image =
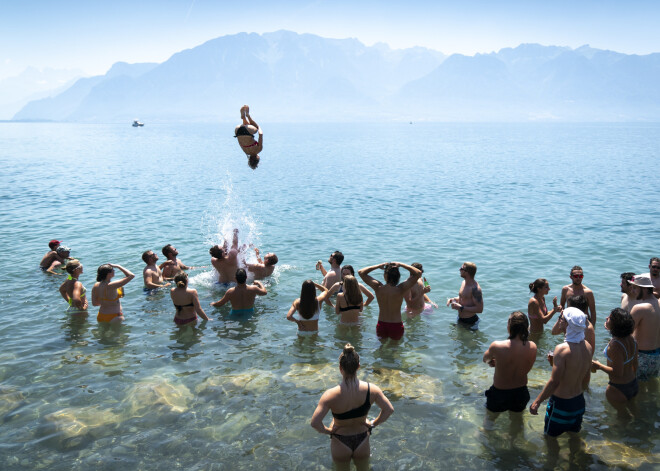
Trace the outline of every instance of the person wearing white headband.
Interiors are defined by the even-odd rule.
[[[580,432],[585,406],[583,391],[587,388],[593,353],[593,348],[585,339],[585,330],[589,324],[586,315],[576,307],[564,309],[559,322],[565,325],[566,335],[565,341],[555,347],[551,377],[542,391],[530,406],[530,414],[537,415],[541,403],[549,398],[546,411],[544,433],[551,437],[556,437],[565,432]]]

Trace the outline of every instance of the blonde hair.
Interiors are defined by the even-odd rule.
[[[76,259],[73,259],[68,262],[67,263],[65,267],[66,272],[72,275],[78,268],[82,265],[80,261]]]
[[[361,305],[363,301],[362,295],[357,280],[354,276],[350,275],[346,275],[343,280],[343,290],[344,298],[348,306],[354,306]]]

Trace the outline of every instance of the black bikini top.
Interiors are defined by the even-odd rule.
[[[176,308],[177,312],[180,312],[183,307],[194,307],[194,303],[191,302],[190,304],[182,305],[178,305],[174,304],[175,308]]]
[[[343,312],[356,309],[361,309],[361,306],[357,305],[353,306],[339,307],[339,311],[342,312]]]
[[[247,128],[245,125],[241,125],[236,131],[236,135],[233,137],[237,138],[239,136],[248,136],[252,137],[253,135]]]
[[[367,415],[369,411],[371,406],[370,399],[370,386],[368,382],[368,388],[365,401],[362,405],[343,413],[336,413],[332,412],[333,417],[339,420],[343,420],[362,417]]]

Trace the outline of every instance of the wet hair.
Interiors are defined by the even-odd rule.
[[[165,257],[168,257],[168,254],[173,252],[173,246],[170,244],[168,244],[162,248],[162,252]]]
[[[529,284],[529,288],[530,292],[537,293],[539,289],[543,288],[544,287],[548,284],[547,280],[543,278],[538,278],[533,282]]]
[[[346,275],[343,280],[343,288],[344,298],[348,306],[354,306],[361,305],[363,301],[362,295],[359,286],[357,279],[351,275]]]
[[[175,283],[177,287],[184,288],[187,286],[188,282],[188,276],[186,272],[182,271],[179,271],[174,278]]]
[[[255,171],[258,166],[260,161],[260,157],[257,155],[255,156],[249,156],[248,159],[248,166]]]
[[[224,253],[223,248],[218,245],[213,245],[209,250],[210,255],[215,258],[219,259],[223,259]]]
[[[339,364],[343,372],[349,377],[353,377],[356,373],[359,366],[360,366],[359,355],[355,350],[355,348],[349,343],[347,343],[344,348],[339,358]]]
[[[335,261],[340,266],[344,259],[344,255],[340,251],[336,251],[332,253],[331,256]]]
[[[67,263],[65,267],[66,272],[72,275],[76,270],[82,266],[81,262],[77,259],[73,259],[68,262]]]
[[[412,263],[411,266],[419,270],[423,273],[424,272],[423,267],[421,263]]]
[[[650,265],[654,262],[656,262],[660,263],[660,258],[656,257],[652,257],[649,262],[649,266]]]
[[[635,274],[636,273],[630,272],[625,272],[620,275],[622,281],[626,281],[626,286],[628,286],[630,285],[630,281],[634,278]]]
[[[148,264],[149,263],[149,259],[151,256],[152,251],[150,250],[146,250],[148,251],[143,252],[142,257],[141,257],[144,262]]]
[[[633,333],[635,326],[635,322],[631,315],[625,310],[621,308],[615,308],[610,312],[609,321],[609,329],[612,336],[620,338],[625,338]]]
[[[240,268],[236,270],[235,278],[238,284],[243,284],[246,282],[247,278],[247,274],[245,270],[246,269]]]
[[[269,266],[270,266],[274,265],[278,263],[278,258],[276,254],[272,253],[273,254],[267,254],[264,258],[264,265]]]
[[[401,275],[398,266],[393,266],[390,262],[384,266],[384,278],[388,284],[392,284],[396,286],[399,282]]]
[[[52,241],[48,243],[49,248],[54,251],[60,244],[60,243],[56,241]]]
[[[527,340],[529,335],[529,321],[527,317],[520,311],[515,311],[510,314],[508,321],[509,329],[510,334],[508,338],[511,339],[520,338],[524,344]]]
[[[112,266],[109,264],[104,264],[100,266],[99,266],[97,270],[97,282],[100,282],[105,280],[108,274],[114,270]]]
[[[355,272],[353,267],[350,265],[345,265],[341,267],[341,271],[348,270],[351,276],[355,276]]]
[[[573,307],[577,308],[585,314],[590,321],[590,318],[588,312],[588,302],[586,298],[582,295],[574,295],[567,298],[567,304],[569,307]]]
[[[580,266],[576,265],[572,267],[570,273],[572,275],[574,271],[583,271],[583,268]]]
[[[477,270],[477,265],[472,262],[464,262],[465,271],[473,278],[475,277]]]
[[[301,316],[305,319],[311,319],[318,310],[319,306],[316,294],[316,288],[314,282],[309,279],[304,281],[302,285],[298,310]]]

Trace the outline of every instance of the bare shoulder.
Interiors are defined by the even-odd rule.
[[[533,297],[532,297],[529,299],[528,306],[533,305],[538,306],[539,304],[539,300],[537,298]]]

